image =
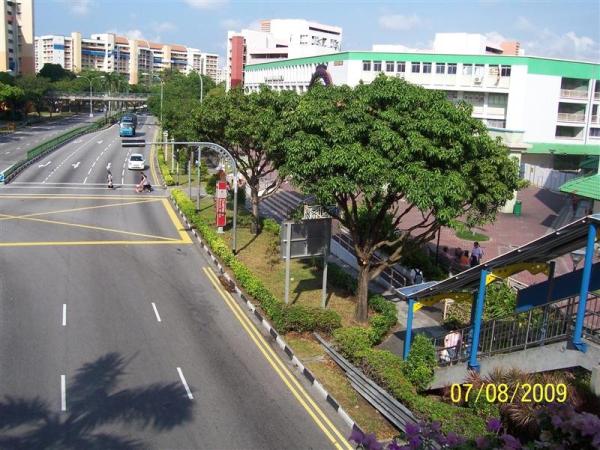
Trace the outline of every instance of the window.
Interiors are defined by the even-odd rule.
[[[600,128],[590,128],[590,136],[593,137],[600,137]]]
[[[393,72],[394,70],[394,62],[392,61],[387,61],[386,64],[386,72]]]
[[[450,74],[456,74],[457,72],[457,64],[455,63],[449,63],[448,65],[448,69],[447,73]]]
[[[462,73],[464,75],[472,75],[473,73],[473,65],[471,64],[463,64]]]
[[[371,71],[371,61],[363,61],[363,71]]]
[[[499,67],[498,65],[490,65],[488,69],[488,71],[489,75],[496,76],[498,76],[500,72]]]
[[[420,73],[421,69],[421,63],[419,62],[411,62],[411,72],[414,73]]]
[[[423,73],[431,73],[432,69],[432,63],[430,62],[424,62],[423,65]]]
[[[488,96],[488,105],[493,106],[506,106],[507,102],[507,96],[503,94],[489,93]]]
[[[401,72],[401,73],[405,72],[405,68],[406,64],[405,62],[397,62],[397,72]]]
[[[373,64],[373,70],[376,72],[381,72],[382,70],[382,62],[380,61],[374,61]]]
[[[445,74],[446,68],[446,67],[445,63],[436,63],[436,73],[439,74]]]
[[[511,75],[511,66],[503,65],[501,67],[501,76],[503,77],[507,77]]]
[[[505,128],[505,120],[489,119],[487,119],[487,126],[493,128]]]

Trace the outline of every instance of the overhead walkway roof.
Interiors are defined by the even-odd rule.
[[[442,281],[438,282],[400,288],[395,290],[402,300],[425,301],[429,299],[443,299],[445,295],[458,292],[468,292],[472,294],[479,287],[481,272],[487,269],[491,274],[502,278],[524,270],[537,270],[536,274],[545,270],[548,261],[585,247],[590,223],[600,226],[600,214],[594,214],[583,218],[520,247]]]
[[[596,200],[600,200],[600,174],[593,175],[575,178],[562,185],[560,188],[561,192],[569,193]]]

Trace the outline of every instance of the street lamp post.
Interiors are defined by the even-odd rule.
[[[92,91],[92,84],[94,79],[86,76],[78,75],[77,78],[82,78],[87,79],[90,85],[90,110],[89,117],[93,117],[93,110]],[[102,76],[98,78],[105,78]]]
[[[200,72],[199,76],[200,82],[200,103],[202,103],[203,99],[203,82],[202,75]]]

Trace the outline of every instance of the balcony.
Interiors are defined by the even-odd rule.
[[[594,100],[600,100],[600,92],[595,92],[594,95]]]
[[[600,116],[598,115],[592,115],[591,118],[591,123],[594,124],[600,124]]]
[[[561,88],[560,93],[561,98],[576,99],[587,99],[588,96],[587,91],[580,90],[574,89],[562,89]]]
[[[581,123],[585,121],[585,114],[584,112],[572,113],[563,113],[559,112],[558,115],[558,121],[562,122]]]

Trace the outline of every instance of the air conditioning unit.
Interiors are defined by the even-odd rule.
[[[395,76],[399,78],[404,78],[405,76],[405,74],[403,73],[396,73]]]
[[[483,77],[479,76],[475,76],[474,78],[474,82],[477,84],[478,84],[482,83]]]

